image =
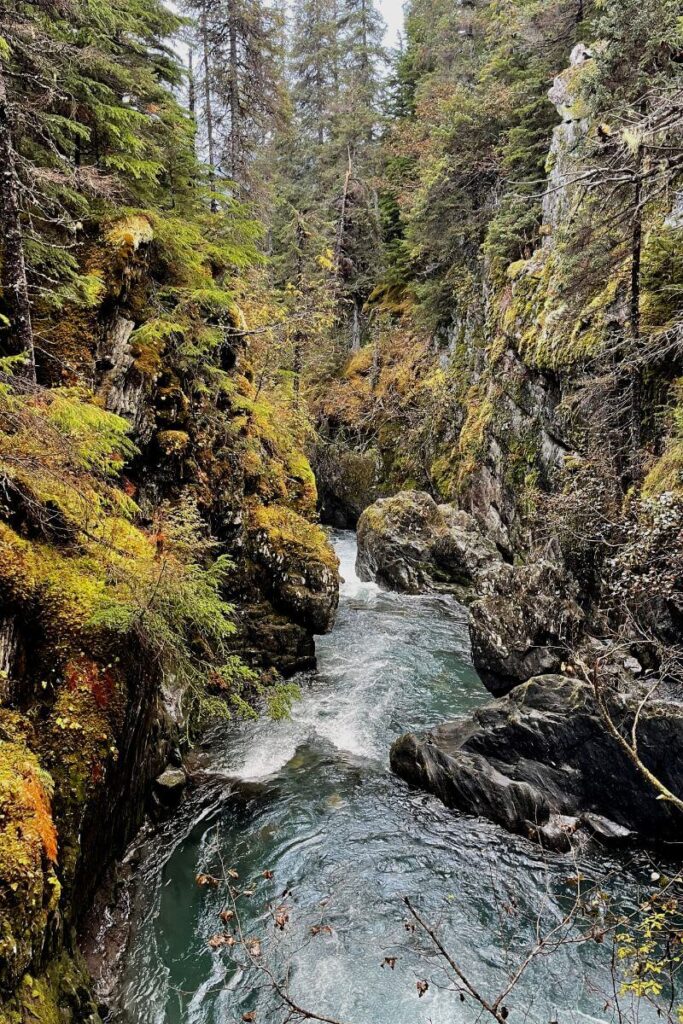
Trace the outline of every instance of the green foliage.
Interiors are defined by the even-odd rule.
[[[403,289],[412,284],[429,327],[448,323],[457,302],[457,283],[465,268],[472,269],[483,255],[487,260],[494,283],[501,284],[508,263],[531,254],[539,239],[543,170],[556,113],[546,97],[547,83],[564,65],[572,41],[574,10],[570,3],[557,2],[550,5],[534,0],[467,5],[456,11],[439,0],[413,0],[407,16],[407,47],[398,59],[397,76],[402,96],[401,115],[388,136],[387,179],[393,202],[391,217],[388,282],[398,273]]]
[[[658,1004],[661,997],[670,1002],[669,1015],[674,1012],[678,1021],[683,1020],[683,1004],[679,1005],[676,996],[676,984],[683,960],[681,945],[681,930],[683,926],[680,897],[675,879],[668,885],[663,886],[661,893],[656,891],[640,906],[638,914],[623,920],[616,933],[616,951],[621,980],[621,992]]]

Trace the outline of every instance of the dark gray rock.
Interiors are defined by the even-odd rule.
[[[534,676],[558,671],[576,640],[584,616],[575,599],[576,591],[572,577],[562,568],[552,563],[542,561],[528,566],[505,566],[490,581],[489,592],[471,605],[469,621],[473,661],[485,686],[496,696],[504,694]]]
[[[581,816],[581,822],[592,835],[607,845],[622,845],[630,840],[634,835],[633,831],[601,815],[588,812]]]
[[[658,794],[606,730],[597,708],[592,687],[579,680],[558,675],[549,675],[529,680],[505,697],[478,710],[471,718],[447,723],[422,736],[409,733],[400,737],[391,748],[391,768],[408,782],[434,793],[450,808],[486,816],[512,831],[521,833],[560,849],[575,827],[574,818],[604,842],[627,841],[630,832],[637,832],[642,842],[679,841],[683,835],[683,815],[671,804],[656,798]],[[683,794],[683,705],[674,702],[650,701],[641,714],[638,730],[640,756],[654,774],[674,793]],[[627,696],[611,693],[607,701],[614,721],[628,731],[641,695],[639,690]]]
[[[338,443],[321,441],[314,450],[311,462],[316,478],[320,518],[322,523],[341,529],[354,529],[363,511],[379,497],[379,486],[381,471],[381,456],[377,450],[357,451]]]
[[[356,570],[361,579],[372,580],[389,589],[410,593],[433,591],[454,593],[462,600],[470,599],[488,574],[497,571],[502,564],[502,558],[495,545],[482,534],[471,515],[450,505],[438,505],[427,493],[416,491],[403,491],[392,497],[381,499],[365,510],[358,523],[358,554]]]

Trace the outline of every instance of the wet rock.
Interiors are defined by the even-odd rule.
[[[392,745],[391,768],[408,782],[434,793],[449,807],[488,817],[515,832],[525,834],[549,845],[562,846],[575,827],[568,819],[579,819],[579,826],[606,842],[623,842],[636,832],[643,843],[680,839],[683,817],[675,807],[657,798],[657,792],[604,727],[591,685],[558,674],[531,679],[505,697],[476,711],[471,718],[443,724],[426,735],[404,734]],[[674,793],[683,793],[683,708],[680,703],[660,700],[647,702],[638,721],[639,754],[652,772]],[[642,694],[639,686],[628,696],[613,691],[606,695],[611,717],[628,734]]]
[[[168,767],[155,779],[155,785],[158,791],[165,795],[170,797],[180,793],[184,789],[187,784],[187,777],[185,771],[180,767]]]
[[[572,848],[579,821],[578,817],[554,813],[549,816],[548,821],[539,825],[529,822],[528,831],[529,837],[540,843],[544,848],[559,852],[564,852]]]
[[[381,499],[365,510],[358,523],[358,554],[356,570],[362,580],[373,580],[389,589],[412,593],[435,591],[455,593],[461,600],[470,599],[487,575],[498,570],[502,564],[502,558],[495,545],[482,534],[471,515],[448,504],[439,505],[425,492],[405,491],[389,498]]]
[[[632,830],[616,823],[605,816],[591,813],[586,813],[581,816],[581,822],[591,834],[604,843],[610,845],[622,845],[628,842],[634,835]]]
[[[381,461],[380,453],[374,449],[361,452],[333,443],[321,443],[313,454],[312,465],[316,475],[320,516],[323,523],[341,529],[354,529],[363,511],[378,498]]]
[[[496,696],[504,694],[534,676],[558,671],[577,635],[583,620],[583,614],[576,601],[576,588],[571,576],[560,566],[544,561],[526,566],[503,566],[490,583],[490,592],[473,603],[470,608],[470,631],[473,661],[486,687]]]

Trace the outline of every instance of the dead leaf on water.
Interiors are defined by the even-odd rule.
[[[283,931],[288,922],[290,917],[289,908],[284,906],[277,908],[274,919],[275,926]]]
[[[215,949],[234,946],[236,942],[235,938],[227,933],[217,933],[208,939],[208,944],[211,948]]]
[[[208,887],[206,886],[216,887],[220,884],[218,879],[211,875],[203,873],[201,873],[196,876],[196,883],[201,887]]]

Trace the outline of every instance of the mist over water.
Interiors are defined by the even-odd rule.
[[[263,959],[279,978],[288,975],[292,994],[303,1006],[353,1024],[456,1024],[478,1020],[480,1008],[454,993],[428,944],[406,930],[403,897],[408,894],[438,928],[447,946],[484,993],[493,998],[534,934],[540,914],[545,925],[559,921],[573,898],[569,880],[580,869],[588,880],[599,878],[626,908],[632,906],[647,868],[593,854],[578,865],[567,855],[552,855],[484,820],[449,812],[435,798],[411,790],[388,771],[388,748],[397,734],[466,713],[489,699],[470,664],[465,611],[449,598],[398,596],[357,580],[354,534],[334,535],[344,580],[337,623],[331,635],[318,639],[318,671],[300,679],[303,694],[288,722],[261,720],[222,727],[210,744],[210,770],[227,780],[208,801],[199,793],[190,797],[177,818],[161,827],[145,845],[131,907],[133,930],[118,996],[120,1022],[144,1024],[229,1024],[253,1009],[260,1024],[283,1022],[288,1014],[258,971],[237,967],[226,949],[211,951],[206,940],[222,928],[218,915],[225,901],[220,890],[195,884],[198,873],[221,875],[226,866],[239,872],[238,886],[256,891],[239,901],[243,929],[261,939]],[[612,1020],[614,1012],[603,1009],[612,986],[608,949],[597,944],[569,945],[536,962],[507,1002],[511,1022]],[[286,905],[290,919],[283,933],[274,927],[267,904]],[[418,999],[416,981],[429,979],[429,991]],[[394,969],[382,964],[386,956],[398,958]]]

